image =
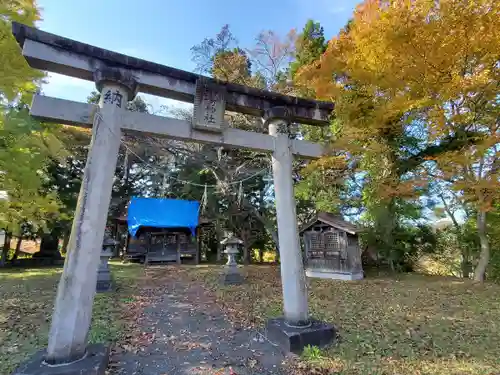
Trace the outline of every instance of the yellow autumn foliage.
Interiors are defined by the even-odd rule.
[[[466,142],[459,152],[436,154],[431,157],[445,168],[447,175],[461,173],[460,179],[468,185],[472,193],[480,191],[489,196],[480,180],[485,180],[491,189],[500,191],[498,169],[497,147],[499,138],[498,107],[500,68],[500,2],[493,0],[436,0],[391,1],[367,0],[358,6],[351,21],[329,44],[327,50],[319,60],[299,72],[298,80],[313,87],[319,99],[336,101],[335,113],[342,127],[341,136],[333,140],[333,148],[345,150],[351,154],[372,155],[377,161],[382,175],[387,168],[388,181],[379,178],[378,182],[384,186],[399,179],[394,165],[389,165],[399,153],[398,138],[412,131],[420,131],[418,138],[430,145],[440,145],[445,140],[477,134]],[[400,184],[401,195],[406,196],[406,187]],[[471,188],[469,184],[476,184],[478,188]],[[461,171],[468,168],[468,174]]]

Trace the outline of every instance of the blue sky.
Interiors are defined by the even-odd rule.
[[[345,25],[358,1],[354,0],[262,0],[246,1],[224,0],[149,0],[145,1],[119,0],[89,0],[85,1],[69,0],[37,0],[42,10],[42,20],[37,26],[43,30],[83,42],[118,52],[186,70],[194,70],[194,65],[191,60],[190,47],[199,43],[206,37],[213,37],[226,22],[242,47],[252,48],[255,36],[261,31],[272,30],[283,36],[293,28],[300,30],[308,19],[320,21],[324,28],[327,38],[336,35],[339,29]],[[94,87],[93,83],[58,75],[50,74],[48,83],[43,88],[44,94],[71,100],[84,101]],[[162,104],[173,105],[166,100],[142,95],[156,110]]]

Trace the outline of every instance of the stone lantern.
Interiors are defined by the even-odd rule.
[[[115,246],[117,245],[117,241],[108,238],[103,241],[103,243],[100,258],[100,262],[98,270],[98,274],[96,288],[96,292],[105,292],[111,290],[112,285],[111,275],[108,262],[113,255]]]
[[[222,241],[221,240],[221,244],[225,247],[224,253],[227,254],[228,259],[226,264],[224,267],[224,271],[222,275],[222,283],[225,285],[234,285],[240,284],[244,281],[239,271],[238,266],[236,261],[236,257],[239,253],[239,245],[243,244],[243,241],[231,235]]]

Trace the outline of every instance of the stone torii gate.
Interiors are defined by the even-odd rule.
[[[298,98],[219,81],[206,77],[117,53],[55,35],[17,23],[13,23],[13,32],[29,65],[34,68],[66,75],[95,82],[101,96],[99,104],[95,105],[35,95],[30,112],[35,117],[46,121],[92,128],[92,139],[83,178],[71,234],[68,253],[58,289],[46,353],[40,353],[18,369],[16,374],[72,374],[85,369],[90,374],[102,374],[107,364],[107,350],[101,346],[92,346],[87,344],[97,277],[98,265],[122,132],[144,132],[179,140],[200,142],[272,152],[272,167],[274,179],[284,307],[284,318],[270,320],[267,325],[269,338],[280,343],[288,351],[300,352],[305,345],[324,345],[333,339],[333,326],[309,318],[305,277],[299,243],[292,175],[293,154],[310,159],[320,157],[323,151],[321,145],[302,140],[290,140],[285,129],[290,122],[315,125],[326,125],[334,104]],[[124,110],[126,103],[134,98],[138,91],[183,101],[194,103],[193,122]],[[269,135],[229,128],[223,123],[225,110],[262,117],[269,130]]]

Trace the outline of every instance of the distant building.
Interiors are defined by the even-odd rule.
[[[313,277],[346,280],[358,280],[363,278],[363,274],[358,236],[360,231],[358,227],[333,214],[324,212],[320,212],[316,217],[303,227],[300,234],[303,240],[304,248],[304,259],[306,275],[309,277]]]
[[[133,197],[129,204],[126,217],[120,217],[116,219],[118,224],[127,224],[128,232],[125,255],[129,259],[135,259],[146,262],[164,262],[175,261],[180,264],[184,260],[188,258],[198,264],[200,257],[199,239],[200,230],[204,223],[199,217],[199,202],[164,198],[141,198]]]

